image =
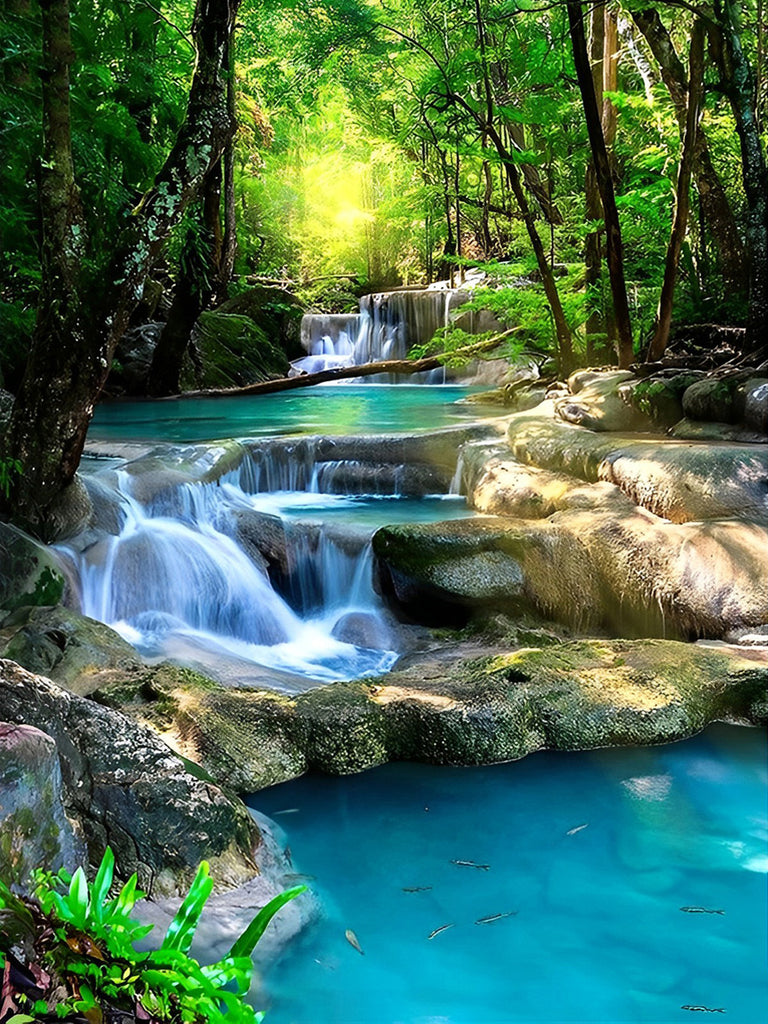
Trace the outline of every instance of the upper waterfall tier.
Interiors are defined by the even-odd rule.
[[[392,359],[404,359],[412,346],[430,341],[437,331],[448,326],[451,310],[467,301],[470,293],[462,289],[437,289],[403,290],[370,294],[360,300],[360,313],[339,315],[309,314],[303,317],[301,330],[302,345],[309,355],[293,362],[296,371],[313,372],[339,366],[349,366]],[[423,376],[426,383],[443,383],[445,373],[440,369]],[[389,381],[389,376],[377,375],[370,379],[379,382],[383,379]]]

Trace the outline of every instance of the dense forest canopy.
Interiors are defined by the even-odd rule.
[[[176,346],[183,344],[195,315],[257,280],[282,281],[320,310],[349,310],[360,291],[445,278],[475,264],[487,267],[498,285],[484,300],[510,323],[524,321],[532,343],[554,350],[563,369],[587,361],[629,363],[653,344],[653,355],[663,351],[671,321],[747,324],[749,347],[764,343],[768,324],[768,173],[766,169],[766,30],[763,0],[647,4],[642,0],[590,5],[567,0],[242,0],[4,0],[2,16],[0,215],[3,261],[0,297],[1,382],[18,397],[6,452],[26,468],[15,501],[46,505],[74,474],[92,409],[124,330],[149,315],[149,298],[160,288],[177,296]],[[73,396],[66,413],[48,408],[64,396]],[[40,436],[47,437],[49,459],[40,459]]]

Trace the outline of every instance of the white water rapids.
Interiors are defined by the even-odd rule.
[[[317,521],[297,522],[295,516],[306,508],[308,516],[351,499],[333,492],[335,463],[327,463],[321,468],[246,457],[240,466],[212,482],[163,485],[163,471],[155,472],[162,484],[154,490],[143,485],[144,475],[118,471],[99,474],[88,482],[111,507],[114,533],[100,532],[88,542],[60,546],[59,551],[70,568],[82,613],[110,625],[148,658],[173,658],[211,670],[217,659],[254,664],[317,681],[360,677],[389,670],[396,658],[387,612],[373,587],[370,539],[358,532],[336,536]],[[265,528],[281,547],[271,565],[257,548]]]

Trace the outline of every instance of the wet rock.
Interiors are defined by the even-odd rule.
[[[100,687],[139,671],[142,663],[135,650],[110,627],[63,607],[26,608],[23,618],[14,617],[14,621],[20,626],[2,649],[2,657],[13,660],[31,672],[46,676],[72,692],[85,695]]]
[[[0,523],[0,607],[6,611],[27,606],[52,605],[61,600],[67,590],[61,562],[50,549],[10,524]]]
[[[691,736],[715,720],[761,723],[766,719],[767,658],[744,657],[732,649],[713,649],[666,640],[582,640],[536,648],[485,650],[485,657],[447,660],[434,653],[412,658],[409,667],[374,681],[330,684],[290,698],[259,690],[225,691],[200,678],[175,679],[167,669],[153,701],[124,696],[126,713],[145,720],[162,720],[167,740],[187,756],[193,755],[215,779],[229,779],[231,774],[261,786],[292,778],[310,767],[334,774],[346,774],[394,759],[411,759],[440,764],[484,764],[515,759],[539,749],[580,750],[616,745],[669,742]],[[195,722],[195,745],[190,746],[189,718]]]
[[[0,379],[0,430],[4,429],[6,423],[10,417],[13,406],[15,400],[13,394],[7,391],[2,388],[2,382]]]
[[[49,734],[58,746],[67,814],[79,823],[92,863],[98,863],[106,845],[111,845],[124,877],[138,870],[141,888],[159,894],[185,890],[202,858],[211,861],[213,877],[223,886],[243,883],[259,871],[255,863],[260,837],[243,805],[227,797],[218,786],[192,775],[154,732],[142,727],[116,711],[70,693],[43,677],[33,675],[9,660],[0,661],[0,705],[8,722],[30,725]]]
[[[16,725],[0,722],[0,874],[5,882],[24,886],[35,868],[56,871],[62,866],[73,872],[81,857],[82,843],[75,834],[73,825],[64,812],[61,774],[55,741],[48,735],[28,725]]]

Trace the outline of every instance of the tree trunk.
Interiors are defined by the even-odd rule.
[[[606,334],[605,318],[602,311],[602,302],[597,302],[597,293],[600,285],[602,264],[601,246],[602,230],[598,229],[587,234],[585,241],[584,257],[585,265],[585,285],[589,310],[586,324],[587,346],[587,357],[590,364],[602,360],[601,345],[597,344],[598,337]],[[603,71],[605,28],[604,5],[598,3],[591,9],[590,22],[590,59],[593,81],[598,109],[602,109],[603,97]],[[586,217],[589,222],[603,220],[603,211],[593,162],[591,158],[586,168],[585,183]]]
[[[260,382],[240,387],[223,389],[211,389],[185,393],[185,397],[217,397],[252,396],[277,393],[345,379],[352,379],[383,373],[406,375],[429,371],[445,366],[446,354],[412,360],[406,359],[386,360],[344,367],[336,367],[321,371]],[[491,351],[520,328],[512,328],[500,334],[449,353],[451,360],[460,357],[470,359],[481,353]]]
[[[576,71],[604,214],[607,244],[608,265],[618,338],[619,367],[627,367],[633,360],[632,332],[624,273],[622,239],[607,151],[585,41],[581,3],[577,0],[567,0],[569,23]]]
[[[699,125],[693,157],[693,170],[704,220],[714,244],[719,271],[727,288],[738,293],[745,290],[744,268],[746,256],[729,199],[711,159],[706,133],[703,127]],[[685,129],[687,105],[687,85],[684,67],[677,54],[668,32],[654,8],[630,12],[633,19],[645,38],[659,66],[663,80],[670,95],[682,135]]]
[[[742,174],[747,204],[747,234],[749,257],[749,301],[746,343],[748,347],[765,348],[768,337],[768,168],[758,125],[752,68],[742,47],[739,29],[738,15],[732,0],[723,0],[717,6],[722,42],[718,56],[721,76],[734,116],[739,137],[742,160]]]
[[[43,230],[43,281],[38,318],[23,381],[11,415],[5,454],[22,462],[23,470],[4,506],[29,529],[45,537],[53,505],[72,480],[78,466],[94,406],[108,374],[116,345],[141,297],[144,279],[159,255],[170,232],[200,188],[212,164],[217,161],[234,128],[229,119],[221,58],[233,28],[239,0],[197,0],[192,31],[198,55],[186,113],[175,144],[153,185],[131,217],[104,278],[102,295],[92,300],[93,281],[83,288],[82,233],[72,164],[69,113],[69,71],[73,57],[69,35],[69,0],[40,0],[43,23],[43,112],[44,162],[40,193]]]
[[[687,93],[687,112],[677,184],[675,211],[665,263],[665,271],[654,331],[647,358],[650,363],[660,359],[667,346],[672,315],[674,291],[680,255],[688,224],[690,182],[702,99],[704,68],[704,28],[702,22],[697,18],[692,29],[689,66],[689,83]]]

